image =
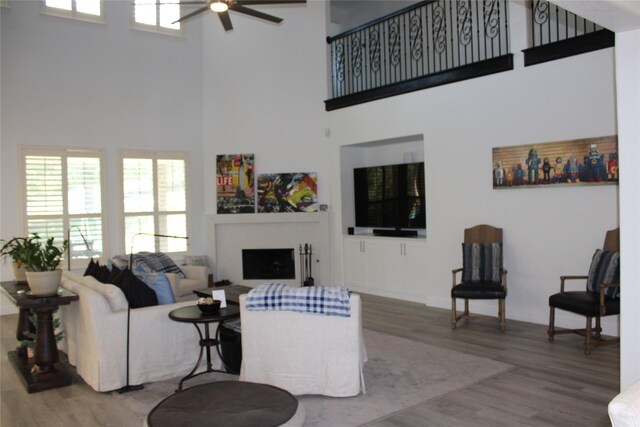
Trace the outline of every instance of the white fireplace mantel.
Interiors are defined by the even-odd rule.
[[[316,284],[325,284],[331,276],[329,250],[329,240],[330,236],[328,212],[316,212],[314,213],[271,213],[249,214],[211,214],[207,216],[207,239],[209,243],[208,255],[213,262],[213,270],[216,281],[226,279],[234,283],[253,287],[263,282],[255,280],[244,280],[242,274],[242,249],[293,248],[295,252],[296,280],[279,280],[277,281],[297,287],[301,283],[300,271],[299,246],[307,243],[313,246],[312,275]]]
[[[250,214],[216,214],[208,215],[209,222],[215,224],[262,224],[285,223],[324,223],[328,221],[328,212],[312,212],[310,213],[272,213]]]

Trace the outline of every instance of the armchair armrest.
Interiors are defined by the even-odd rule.
[[[206,287],[208,279],[208,269],[206,266],[196,265],[184,265],[179,267],[188,279],[195,279],[203,281]]]
[[[599,311],[601,316],[607,315],[606,314],[606,307],[604,302],[605,300],[605,293],[606,289],[613,288],[618,288],[621,286],[618,284],[602,284],[600,285],[599,300]]]
[[[581,280],[579,279],[585,280],[589,277],[585,275],[575,276],[577,275],[569,275],[567,276],[560,276],[561,283],[561,287],[560,291],[561,293],[565,292],[564,287],[565,289],[565,281],[568,280]]]
[[[455,287],[457,283],[456,277],[457,273],[462,272],[463,270],[463,268],[452,269],[452,288],[456,288]]]

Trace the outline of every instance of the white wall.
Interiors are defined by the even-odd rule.
[[[205,253],[205,234],[192,232],[205,229],[201,154],[202,134],[202,50],[200,24],[196,21],[187,25],[184,37],[174,37],[133,30],[129,27],[131,2],[104,2],[106,23],[95,24],[39,14],[39,1],[13,1],[11,9],[1,8],[1,165],[2,169],[0,237],[5,239],[25,233],[21,219],[21,208],[18,204],[17,147],[23,145],[101,148],[106,154],[107,193],[105,207],[109,221],[106,225],[108,236],[120,236],[117,164],[118,150],[125,148],[145,148],[188,151],[191,155],[190,170],[191,197],[189,210],[192,214],[190,249],[193,253]],[[3,263],[0,280],[11,280],[13,276],[9,263]],[[112,246],[107,249],[107,255],[121,252],[125,248]]]
[[[637,282],[640,275],[640,263],[637,262],[640,254],[640,169],[640,87],[640,30],[616,33],[616,66],[620,160],[621,173],[620,194],[621,250],[621,350],[620,389],[624,390],[640,379],[640,311],[637,306],[640,301],[640,287]]]
[[[329,186],[332,170],[328,161],[328,140],[325,135],[326,117],[323,101],[326,97],[326,44],[324,38],[318,36],[326,33],[326,2],[311,1],[304,5],[264,6],[255,8],[285,19],[278,25],[230,12],[234,31],[225,32],[216,16],[206,16],[203,20],[204,67],[205,71],[203,113],[203,149],[205,190],[204,197],[206,214],[214,214],[216,210],[215,180],[216,176],[215,163],[217,154],[255,153],[255,174],[287,172],[317,172],[318,203],[331,205]],[[209,254],[215,253],[214,241],[209,241]]]
[[[339,162],[341,146],[413,135],[423,135],[426,167],[427,219],[427,305],[450,308],[451,269],[461,266],[460,244],[464,228],[482,223],[503,227],[505,259],[508,275],[507,318],[544,324],[548,323],[548,296],[559,291],[559,276],[563,274],[586,274],[594,250],[602,245],[606,231],[618,225],[618,186],[534,188],[493,191],[491,176],[493,147],[547,142],[616,134],[613,48],[525,68],[520,50],[525,48],[525,36],[514,28],[522,28],[526,19],[523,4],[511,3],[512,50],[515,54],[515,70],[329,112],[333,163]],[[559,326],[583,326],[584,319],[560,311],[555,316]],[[497,303],[476,301],[471,304],[472,311],[494,314],[497,310]],[[350,177],[333,175],[332,190],[337,194]],[[617,333],[617,318],[608,318],[604,323],[606,333]],[[333,239],[339,242],[342,230],[354,224],[336,224]],[[340,246],[336,245],[335,262],[341,263]]]

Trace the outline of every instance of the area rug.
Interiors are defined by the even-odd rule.
[[[333,398],[311,395],[298,397],[304,406],[306,413],[305,427],[349,427],[361,426],[472,385],[491,377],[513,369],[512,365],[437,347],[369,330],[364,330],[364,338],[368,356],[364,369],[366,393],[352,398]],[[143,420],[155,405],[176,390],[179,378],[145,385],[143,390],[114,395]],[[184,388],[210,381],[236,379],[237,376],[222,374],[204,374],[184,383]]]

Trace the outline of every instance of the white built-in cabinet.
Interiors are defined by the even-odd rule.
[[[426,240],[422,238],[396,238],[372,236],[359,236],[344,236],[344,271],[345,285],[354,291],[389,297],[414,301],[424,302],[426,297]]]

